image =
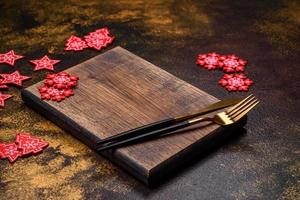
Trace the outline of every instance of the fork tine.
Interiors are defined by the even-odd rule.
[[[233,113],[229,115],[228,116],[232,118],[236,117],[238,115],[250,106],[257,101],[259,101],[255,98],[245,104],[241,107],[238,109],[236,109],[235,113]]]
[[[227,115],[228,114],[237,108],[241,105],[246,101],[252,97],[253,97],[253,94],[250,94],[249,96],[245,98],[240,102],[234,106],[226,110]]]
[[[250,110],[254,108],[260,101],[256,100],[250,104],[245,108],[244,108],[242,112],[236,116],[232,118],[233,121],[237,121],[247,114]]]
[[[236,114],[236,113],[240,111],[246,106],[255,100],[256,100],[255,96],[252,96],[252,97],[243,102],[243,104],[241,104],[229,113],[226,113],[227,115],[231,117],[232,116]]]

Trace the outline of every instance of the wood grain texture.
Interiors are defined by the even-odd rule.
[[[96,143],[103,138],[159,120],[169,117],[185,114],[196,110],[217,101],[216,98],[170,74],[120,47],[117,47],[109,51],[84,62],[67,70],[71,74],[77,75],[80,79],[74,96],[59,103],[50,101],[42,101],[37,89],[43,82],[38,83],[22,91],[22,97],[25,103],[38,111],[72,134],[80,139],[92,148],[95,148]],[[105,152],[105,156],[126,169],[146,184],[152,184],[159,176],[175,167],[192,153],[200,142],[224,130],[217,125],[210,125],[202,124],[200,129],[191,128],[185,132],[118,149],[114,151]]]

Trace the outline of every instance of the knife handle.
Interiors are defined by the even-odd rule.
[[[144,133],[153,131],[154,130],[163,128],[171,125],[175,123],[177,123],[176,122],[175,118],[168,118],[148,124],[137,128],[126,131],[116,135],[111,136],[102,140],[97,143],[97,145],[101,145],[105,143],[113,142],[114,141],[128,138],[139,135]]]
[[[168,133],[187,127],[191,125],[189,122],[190,121],[183,121],[164,128],[151,131],[144,134],[129,138],[112,143],[111,143],[98,147],[100,148],[95,149],[99,152],[106,150],[112,149],[124,146],[131,144],[135,144],[135,143],[153,138]]]

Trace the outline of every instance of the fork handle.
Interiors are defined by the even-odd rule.
[[[207,121],[213,121],[213,118],[209,117],[204,117],[202,118],[197,118],[189,120],[188,121],[189,124],[192,125],[200,122]]]

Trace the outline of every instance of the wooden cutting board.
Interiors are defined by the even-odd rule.
[[[40,82],[22,91],[22,98],[26,104],[36,110],[67,131],[78,138],[93,149],[98,141],[109,136],[159,120],[169,117],[185,114],[196,110],[219,100],[214,97],[174,76],[154,65],[120,47],[117,47],[66,70],[71,74],[79,76],[78,86],[75,90],[75,95],[59,103],[51,101],[44,101],[40,99],[40,95],[37,89],[43,82]],[[190,129],[185,132],[122,148],[104,153],[106,157],[124,168],[146,184],[153,184],[164,175],[170,173],[178,167],[197,150],[197,146],[206,139],[225,130],[217,125],[202,126],[197,129]]]

